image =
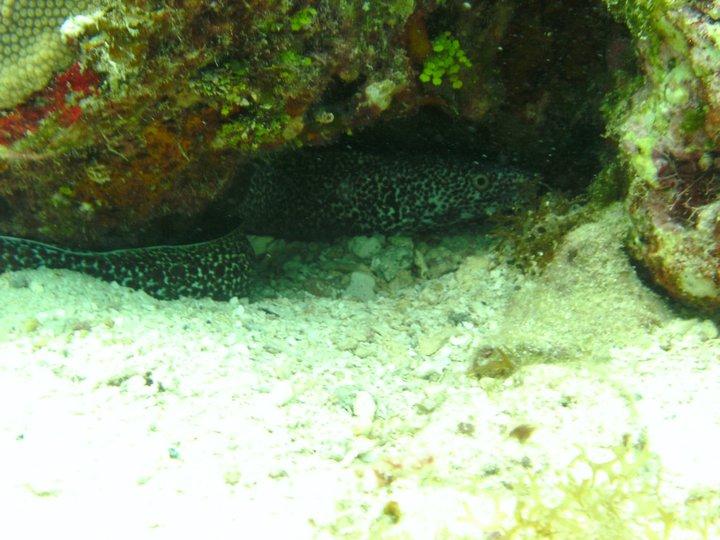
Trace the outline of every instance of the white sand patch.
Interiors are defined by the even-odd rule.
[[[478,538],[511,530],[516,500],[562,501],[568,470],[580,478],[590,470],[585,461],[568,466],[583,452],[593,464],[610,461],[627,437],[626,451],[642,461],[626,484],[629,517],[655,515],[633,496],[632,483],[644,488],[662,477],[658,499],[685,515],[699,498],[709,501],[720,482],[720,470],[715,465],[720,431],[720,338],[712,321],[679,316],[636,278],[619,245],[618,208],[572,233],[545,274],[536,279],[525,278],[483,240],[461,235],[426,244],[400,238],[344,241],[331,246],[290,244],[268,262],[262,299],[224,303],[186,300],[169,303],[71,272],[45,270],[0,275],[0,489],[2,538],[72,537],[77,538]],[[521,367],[506,378],[472,378],[467,372],[481,350],[488,347],[500,349]],[[588,538],[619,537],[610,529]],[[557,539],[569,533],[558,524]]]

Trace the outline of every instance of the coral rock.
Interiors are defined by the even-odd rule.
[[[55,72],[69,65],[72,60],[72,51],[62,30],[63,23],[71,17],[79,15],[92,8],[98,3],[90,0],[1,0],[0,5],[0,108],[11,108],[25,100],[31,94],[45,87]]]
[[[610,123],[610,131],[617,135],[630,172],[630,185],[627,201],[633,223],[629,245],[631,253],[649,270],[653,279],[680,301],[711,311],[720,310],[720,3],[710,2],[668,0],[656,9],[645,9],[641,4],[607,1],[634,31],[639,55],[645,71],[645,82],[629,101],[629,106],[620,105]]]

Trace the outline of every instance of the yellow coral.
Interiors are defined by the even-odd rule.
[[[61,28],[64,22],[69,18],[99,6],[101,0],[0,0],[0,108],[11,108],[22,102],[32,93],[45,87],[53,74],[67,66],[72,61],[72,51],[64,38]]]

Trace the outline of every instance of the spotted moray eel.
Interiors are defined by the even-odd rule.
[[[245,233],[260,234],[293,239],[326,239],[339,236],[378,233],[420,232],[484,218],[514,209],[528,201],[533,192],[534,176],[513,168],[501,167],[464,158],[406,154],[386,155],[369,154],[349,149],[294,153],[254,167],[236,208],[239,227],[228,235],[211,241],[186,245],[147,247],[95,252],[71,250],[30,240],[0,235],[0,272],[44,267],[70,269],[146,292],[159,299],[174,299],[180,297],[210,297],[219,301],[246,295],[250,286],[254,254]]]

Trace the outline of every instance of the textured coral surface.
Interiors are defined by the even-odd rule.
[[[680,300],[714,312],[720,305],[720,2],[667,0],[655,3],[639,3],[608,2],[622,20],[626,20],[634,34],[645,77],[628,101],[619,104],[611,117],[610,128],[619,140],[630,174],[630,186],[627,201],[633,221],[633,227],[629,245],[634,256],[648,268],[654,280]]]
[[[30,95],[18,94],[0,105],[0,231],[73,245],[108,246],[152,243],[164,237],[179,238],[187,234],[207,205],[221,197],[239,161],[277,149],[331,143],[347,133],[357,134],[379,121],[406,117],[424,107],[439,110],[446,119],[467,121],[455,128],[449,120],[427,124],[420,137],[412,122],[401,135],[374,142],[388,151],[413,139],[424,151],[437,152],[458,144],[477,156],[486,155],[544,173],[559,185],[585,185],[597,169],[603,120],[598,107],[613,81],[606,63],[587,59],[601,57],[617,27],[601,6],[573,0],[527,5],[521,2],[414,2],[410,0],[320,2],[160,2],[111,0],[104,4],[64,5],[61,19],[86,6],[83,16],[55,21],[52,35],[59,38],[68,54]],[[31,30],[26,42],[38,43],[45,31]],[[6,10],[19,20],[19,1]]]
[[[112,1],[102,5],[53,3],[51,22],[41,6],[26,2],[3,3],[0,39],[18,43],[0,62],[0,79],[14,82],[0,85],[0,226],[4,232],[70,244],[114,245],[151,243],[170,232],[188,230],[194,217],[221,192],[239,160],[255,153],[291,145],[332,140],[334,136],[379,116],[408,84],[412,71],[402,46],[404,22],[414,9],[414,2],[398,1],[362,10],[360,4],[321,3],[314,7],[298,2],[174,2]],[[86,11],[83,17],[67,18],[82,8],[104,7],[104,11]],[[43,44],[46,34],[52,36],[58,47]],[[43,50],[39,57],[29,56],[32,46]]]
[[[64,23],[72,17],[81,15],[100,2],[89,0],[1,0],[0,8],[0,108],[10,108],[20,103],[32,93],[45,87],[54,73],[68,65],[72,58],[72,50],[68,42],[71,38],[67,29],[61,29]]]

